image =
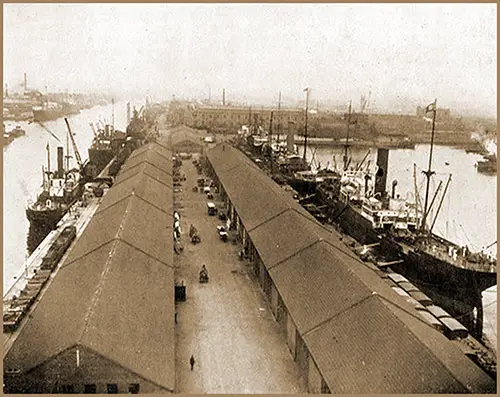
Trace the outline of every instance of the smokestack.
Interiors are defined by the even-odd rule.
[[[294,149],[294,139],[293,126],[293,122],[289,121],[288,123],[287,140],[286,139],[287,145],[287,152],[289,153],[293,153]]]
[[[64,173],[63,159],[64,157],[63,152],[63,148],[62,146],[58,146],[57,149],[57,163],[58,167],[57,170],[58,174],[63,175]]]
[[[7,99],[9,95],[8,92],[8,85],[6,82],[5,87],[5,96]]]
[[[392,195],[391,193],[393,200],[395,197],[395,192],[397,183],[398,184],[397,180],[394,180],[392,183]]]
[[[225,106],[225,90],[223,87],[223,106]]]
[[[367,197],[368,191],[368,186],[369,180],[372,178],[368,175],[365,175],[365,180],[364,195],[366,195]]]
[[[131,113],[130,102],[128,102],[127,105],[127,125],[131,124],[130,123],[131,117]]]
[[[386,186],[387,173],[388,165],[388,160],[389,150],[384,148],[379,148],[377,152],[377,164],[378,168],[376,176],[375,185],[375,193],[379,193],[384,197]]]
[[[24,73],[24,90],[27,91],[27,75],[28,74]]]

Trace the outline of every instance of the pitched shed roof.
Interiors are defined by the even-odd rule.
[[[438,332],[429,332],[429,327],[411,315],[375,295],[364,300],[350,309],[338,315],[336,319],[309,333],[304,338],[332,393],[352,394],[379,393],[447,393],[492,392],[495,384],[486,374],[473,364],[457,349],[452,349],[449,341]]]
[[[56,356],[65,349],[78,345],[84,345],[105,357],[165,388],[172,389],[175,382],[175,366],[173,317],[174,311],[172,218],[172,191],[164,184],[146,174],[133,174],[109,190],[91,221],[68,255],[52,282],[5,357],[4,362],[6,366],[27,371]],[[163,149],[153,145],[127,161],[145,170],[144,163],[171,169],[171,158],[166,158],[159,152]]]
[[[242,153],[223,143],[206,154],[251,238],[286,306],[320,371],[333,393],[399,393],[464,392],[472,390],[493,390],[492,380],[443,336],[418,317],[415,309],[372,270],[352,255],[340,241],[338,232],[328,233],[309,215],[290,197],[280,189]],[[415,365],[420,367],[413,371]]]
[[[79,258],[73,265],[62,267],[33,312],[32,317],[23,329],[3,361],[5,366],[27,371],[41,364],[66,349],[76,345],[84,345],[130,370],[162,386],[173,388],[175,372],[174,368],[173,291],[173,269],[130,246],[120,241],[113,241],[99,248],[83,258]]]
[[[219,179],[249,233],[260,225],[287,210],[292,209],[311,219],[315,219],[297,203],[289,197],[288,193],[268,177],[241,152],[227,144],[222,143],[209,152],[208,157],[217,173]]]
[[[354,254],[340,242],[338,234],[332,233],[316,222],[302,213],[294,209],[290,209],[279,214],[252,230],[249,234],[265,266],[268,270],[282,261],[293,256],[302,250],[320,241],[326,240],[334,244],[338,244],[338,249],[355,258]]]
[[[172,175],[172,163],[171,156],[165,156],[165,152],[158,150],[154,146],[150,150],[144,151],[134,156],[129,157],[125,162],[119,172],[123,172],[132,168],[144,162],[146,162],[159,169],[171,175]]]
[[[135,166],[135,167],[120,171],[115,180],[114,186],[133,176],[138,175],[146,175],[160,182],[164,185],[172,189],[172,175],[152,165],[147,162],[144,162]]]
[[[158,209],[137,197],[131,196],[95,214],[76,244],[71,250],[63,266],[69,265],[75,260],[86,255],[101,246],[113,240],[120,240],[151,256],[165,264],[172,265],[172,250],[173,245],[171,230],[172,216]]]
[[[405,305],[404,301],[386,286],[384,282],[369,269],[354,259],[325,241],[320,241],[302,250],[292,257],[273,267],[268,271],[301,335],[306,335],[310,331],[376,293],[380,294],[399,304]],[[410,310],[410,306],[405,307]]]
[[[103,198],[96,213],[98,213],[106,209],[124,199],[133,195],[152,205],[156,208],[171,215],[172,203],[172,188],[164,184],[159,180],[148,175],[146,168],[149,164],[143,164],[131,170],[142,168],[142,172],[138,172],[131,175],[127,179],[123,179],[119,183],[114,185]]]

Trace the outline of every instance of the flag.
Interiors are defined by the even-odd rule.
[[[436,111],[436,102],[434,102],[430,104],[426,107],[425,112],[426,113],[433,111]]]
[[[309,90],[309,88],[304,88],[303,92],[304,91],[305,92]]]
[[[49,143],[47,143],[46,148],[47,151],[49,151]]]

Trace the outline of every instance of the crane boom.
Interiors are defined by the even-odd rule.
[[[76,159],[79,167],[82,168],[83,168],[83,163],[80,155],[75,141],[67,118],[64,118],[65,121],[67,126],[69,135],[71,139],[72,144]]]

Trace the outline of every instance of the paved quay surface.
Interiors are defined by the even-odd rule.
[[[180,255],[174,254],[177,281],[183,280],[186,286],[187,301],[177,303],[176,348],[176,393],[282,393],[289,394],[306,392],[300,381],[298,367],[292,358],[286,345],[286,340],[274,320],[269,307],[255,279],[251,278],[248,264],[238,258],[238,246],[231,241],[224,242],[220,240],[215,227],[224,223],[216,217],[207,215],[206,194],[191,191],[199,176],[191,160],[184,160],[180,172],[185,174],[187,179],[182,185],[182,192],[174,193],[174,201],[183,206],[180,210],[183,251]],[[197,228],[202,242],[195,245],[189,240],[189,229],[191,222]],[[198,277],[202,264],[206,264],[210,279],[208,284],[199,284]],[[196,361],[193,372],[190,368],[189,360],[192,353]]]

